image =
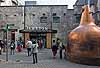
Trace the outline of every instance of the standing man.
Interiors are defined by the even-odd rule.
[[[62,59],[62,55],[63,51],[65,48],[64,44],[61,42],[60,41],[59,49],[60,59]]]
[[[35,41],[33,41],[32,44],[32,50],[31,54],[33,54],[33,64],[37,63],[38,62],[37,59],[38,47],[38,43]]]
[[[30,55],[32,43],[29,39],[26,44],[27,48],[27,51],[29,57]]]

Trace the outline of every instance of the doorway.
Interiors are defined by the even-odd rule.
[[[46,33],[30,33],[30,40],[36,40],[39,45],[40,45],[39,42],[40,40],[41,42],[41,44],[42,48],[46,48]]]
[[[13,30],[11,33],[11,40],[15,41],[15,32]]]

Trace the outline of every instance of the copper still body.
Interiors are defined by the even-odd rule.
[[[71,60],[70,61],[79,63],[83,64],[96,65],[100,65],[100,27],[96,26],[94,23],[94,21],[92,15],[90,11],[90,9],[88,5],[86,5],[85,4],[84,9],[82,13],[80,24],[78,27],[73,30],[72,30],[68,36],[68,40],[66,52],[67,56],[67,59]]]

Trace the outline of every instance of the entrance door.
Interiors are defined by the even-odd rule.
[[[38,43],[38,45],[40,40],[41,40],[42,48],[46,48],[46,34],[44,33],[30,33],[30,40],[36,40]]]
[[[11,34],[11,40],[15,41],[15,32],[12,31]]]

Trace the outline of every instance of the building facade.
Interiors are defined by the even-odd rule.
[[[57,33],[52,33],[52,35],[50,34],[50,35],[47,34],[48,36],[45,37],[48,38],[48,36],[52,36],[52,40],[49,40],[50,43],[53,39],[55,40],[56,38],[60,38],[62,40],[62,42],[64,42],[66,44],[66,38],[67,38],[67,34],[69,30],[71,30],[72,29],[71,26],[72,26],[72,22],[73,22],[73,13],[75,13],[73,12],[73,9],[68,9],[68,6],[67,5],[34,5],[34,6],[27,6],[25,7],[25,22],[26,24],[25,25],[26,26],[26,29],[40,29],[41,30],[41,29],[47,29],[47,30],[56,30],[57,31]],[[51,39],[51,37],[49,37],[49,39]]]

